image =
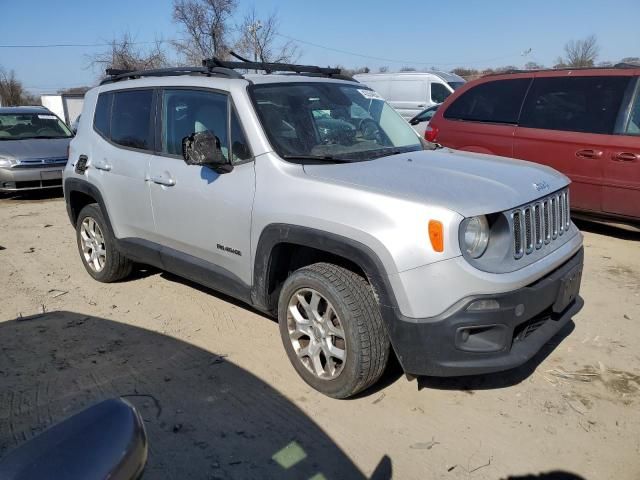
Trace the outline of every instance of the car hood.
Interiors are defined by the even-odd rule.
[[[60,138],[58,139],[35,139],[13,140],[0,140],[0,156],[10,157],[18,160],[29,159],[52,158],[67,158],[67,147],[71,139],[69,138]]]
[[[552,168],[524,161],[489,155],[444,149],[412,152],[390,156],[368,161],[339,164],[304,165],[304,170],[309,176],[329,181],[350,184],[423,203],[450,209],[466,217],[503,211],[525,204],[566,186],[569,182],[568,178]]]

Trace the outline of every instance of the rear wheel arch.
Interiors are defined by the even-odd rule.
[[[284,224],[272,224],[265,227],[259,239],[255,254],[253,286],[251,294],[254,305],[264,311],[275,312],[280,288],[289,274],[301,267],[320,262],[332,263],[362,275],[372,286],[380,305],[393,306],[397,305],[382,262],[371,248],[353,239],[313,228]]]
[[[96,203],[100,208],[106,224],[112,235],[115,235],[102,194],[94,185],[86,181],[73,178],[65,180],[64,189],[67,211],[71,224],[75,227],[77,223],[78,217],[82,209],[87,205],[91,203]]]

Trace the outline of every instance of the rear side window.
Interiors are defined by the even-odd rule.
[[[94,117],[94,129],[107,139],[110,137],[110,122],[112,98],[113,98],[111,93],[103,93],[98,96]]]
[[[115,91],[112,108],[111,134],[110,138],[115,143],[122,146],[146,150],[151,150],[153,145],[152,138],[152,125],[151,118],[153,90],[147,90]]]
[[[520,126],[532,128],[602,134],[612,134],[626,88],[630,77],[601,77],[573,77],[539,78],[535,79],[526,100],[520,121]]]
[[[436,103],[442,103],[451,93],[449,89],[445,85],[438,83],[431,83],[431,100]]]
[[[532,79],[514,79],[512,80],[500,80],[484,83],[471,88],[454,101],[444,113],[444,117],[449,119],[484,122],[513,124],[517,123],[520,110],[527,89]]]

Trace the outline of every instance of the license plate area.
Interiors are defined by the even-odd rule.
[[[565,275],[561,280],[558,295],[555,302],[552,307],[553,313],[561,313],[575,300],[579,292],[581,282],[582,266],[578,265]]]
[[[41,180],[50,180],[61,179],[62,177],[62,170],[46,170],[40,172],[40,176]]]

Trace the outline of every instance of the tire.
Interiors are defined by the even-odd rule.
[[[317,263],[299,269],[289,276],[281,289],[278,306],[278,318],[281,337],[288,357],[297,372],[307,384],[322,393],[333,398],[344,399],[359,393],[377,382],[384,371],[390,354],[390,344],[384,328],[380,310],[371,285],[361,276],[347,269],[328,263]],[[308,322],[310,316],[320,320]],[[318,352],[319,348],[321,352],[314,356],[306,353]],[[313,292],[321,297],[319,302]],[[318,315],[310,315],[310,311]]]
[[[76,234],[78,248],[82,262],[89,275],[99,282],[108,283],[119,281],[127,277],[132,271],[133,263],[118,250],[115,239],[105,221],[101,209],[97,203],[86,205],[80,212],[76,225]],[[90,257],[93,251],[103,252],[99,259],[91,261],[86,256]],[[94,246],[99,245],[99,249],[90,248],[85,252],[86,239]]]

